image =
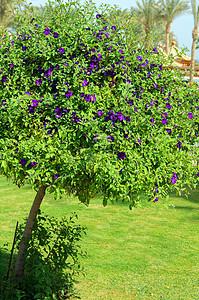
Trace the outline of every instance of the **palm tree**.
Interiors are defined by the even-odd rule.
[[[136,14],[137,21],[143,24],[145,32],[145,40],[148,41],[148,45],[150,46],[152,42],[149,37],[151,33],[152,26],[156,24],[159,21],[160,17],[159,10],[156,4],[155,0],[142,0],[142,4],[138,1],[136,1],[137,6],[138,8],[134,10]],[[147,46],[147,43],[144,45]]]
[[[117,9],[112,9],[107,19],[109,20],[110,24],[114,24],[119,30],[126,38],[126,45],[130,47],[134,45],[135,45],[135,41],[140,41],[140,37],[142,36],[142,24],[138,23],[136,19],[135,14],[133,10],[129,11],[128,9],[121,10],[116,8]]]
[[[161,43],[166,45],[166,41],[165,30],[166,22],[160,22],[153,26],[152,29],[152,33],[153,43],[157,46]],[[178,44],[177,38],[176,36],[173,32],[169,32],[169,41],[170,45],[174,40],[176,43],[177,46]]]
[[[188,2],[185,0],[159,0],[159,3],[158,3],[161,10],[161,14],[163,19],[166,23],[166,52],[168,55],[169,51],[169,35],[171,27],[171,25],[175,18],[184,13],[190,9],[189,6]]]
[[[25,0],[0,0],[0,25],[4,31],[6,29],[7,32],[8,28],[14,28],[14,25],[16,20],[16,16],[15,16],[18,10],[22,10],[25,8],[24,3],[25,5]]]
[[[198,38],[198,34],[199,18],[199,4],[197,7],[196,2],[196,0],[191,0],[192,12],[194,19],[194,27],[192,31],[192,37],[193,41],[192,42],[191,57],[191,61],[190,78],[190,83],[193,82],[194,73],[195,65],[195,56],[196,42]]]
[[[13,2],[13,0],[0,0],[0,24],[3,28],[4,29],[5,29],[12,18],[13,16],[11,12],[10,13],[11,5]]]

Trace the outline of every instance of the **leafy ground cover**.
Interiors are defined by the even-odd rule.
[[[77,198],[69,197],[55,201],[51,195],[47,195],[41,207],[45,213],[56,217],[69,216],[71,212],[77,212],[81,224],[87,226],[87,235],[83,240],[83,249],[87,251],[87,257],[81,259],[85,269],[85,276],[80,277],[76,287],[83,300],[100,299],[163,299],[167,300],[186,299],[198,299],[199,289],[198,273],[199,265],[198,261],[199,231],[198,223],[199,217],[199,189],[191,192],[188,198],[184,197],[176,197],[173,193],[167,201],[168,209],[159,203],[148,203],[143,199],[142,206],[132,211],[128,209],[128,203],[110,204],[103,208],[101,199],[92,199],[89,207],[79,204]],[[7,242],[11,247],[16,221],[22,221],[29,211],[35,192],[28,186],[19,189],[11,184],[4,178],[0,176],[0,246]],[[1,276],[9,257],[6,253],[2,253],[0,270]]]

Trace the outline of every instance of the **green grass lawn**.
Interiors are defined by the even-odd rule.
[[[127,203],[109,204],[104,209],[101,199],[92,199],[89,207],[79,204],[78,199],[73,197],[66,197],[58,201],[54,200],[52,196],[47,194],[42,204],[41,208],[45,213],[56,217],[69,216],[71,212],[77,212],[79,218],[78,222],[88,227],[87,235],[82,242],[82,248],[88,252],[87,257],[81,260],[85,270],[85,277],[81,276],[76,286],[83,300],[107,299],[112,300],[144,299],[186,300],[190,299],[195,300],[199,299],[199,228],[198,224],[199,216],[199,189],[190,193],[189,198],[171,196],[167,201],[168,206],[174,204],[175,208],[171,206],[167,209],[159,203],[148,203],[143,200],[143,206],[130,212]],[[7,180],[0,176],[0,246],[7,242],[11,245],[17,220],[21,221],[29,212],[35,192],[28,186],[19,189],[6,181]]]

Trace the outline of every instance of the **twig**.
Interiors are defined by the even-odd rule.
[[[15,235],[14,236],[12,248],[10,256],[9,264],[7,273],[6,280],[8,280],[11,266],[12,262],[13,255],[15,243],[16,242],[16,238],[18,227],[18,220],[17,222],[15,231]]]

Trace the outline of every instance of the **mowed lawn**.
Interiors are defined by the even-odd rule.
[[[76,197],[65,197],[58,201],[54,200],[52,195],[47,194],[40,208],[47,214],[56,217],[69,216],[71,212],[76,212],[79,217],[78,222],[87,227],[87,234],[81,243],[83,249],[87,251],[87,257],[80,259],[84,267],[85,275],[80,277],[76,287],[83,300],[99,300],[104,299],[117,300],[140,299],[195,300],[199,299],[199,190],[191,192],[188,198],[171,196],[167,201],[169,208],[165,208],[161,203],[148,203],[143,199],[143,205],[130,212],[127,203],[108,204],[104,209],[102,205],[102,198],[92,199],[89,208],[80,203]],[[21,221],[26,217],[30,209],[35,193],[28,185],[20,189],[10,183],[4,178],[0,176],[0,247],[8,241],[11,249],[16,222]],[[4,260],[2,260],[0,266],[3,271]]]

